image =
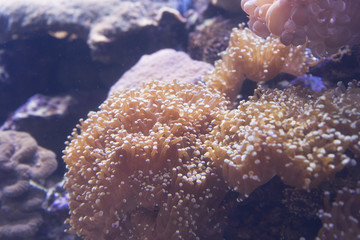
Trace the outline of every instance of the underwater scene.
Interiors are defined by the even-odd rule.
[[[15,0],[0,0],[0,240],[352,240],[360,238],[360,0]]]

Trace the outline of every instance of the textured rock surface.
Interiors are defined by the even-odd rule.
[[[209,19],[205,20],[202,24],[198,25],[194,31],[189,34],[188,51],[191,57],[197,60],[201,60],[213,64],[216,60],[220,59],[219,53],[225,50],[229,43],[230,35],[232,28],[237,27],[238,23],[240,22],[239,19],[235,20],[230,20],[223,17],[216,17]]]
[[[79,118],[86,116],[87,112],[84,108],[86,106],[95,108],[100,98],[97,93],[89,94],[91,93],[68,92],[70,93],[56,96],[49,96],[41,94],[37,94],[28,99],[27,102],[20,107],[0,126],[0,130],[13,130],[27,132],[43,147],[50,149],[55,152],[58,157],[62,154],[64,140]],[[56,173],[62,175],[65,167],[61,160]]]
[[[138,31],[142,28],[150,26],[158,26],[164,15],[169,14],[177,18],[179,22],[184,21],[176,9],[176,1],[155,0],[151,1],[133,1],[111,0],[100,1],[94,0],[66,0],[54,1],[32,0],[20,0],[18,1],[0,1],[0,43],[4,43],[19,38],[28,36],[40,31],[47,31],[58,37],[68,36],[72,34],[71,38],[81,38],[86,40],[93,52],[101,51],[99,48],[108,43],[120,38],[126,33]]]
[[[0,1],[0,122],[5,121],[10,113],[14,111],[27,101],[34,94],[54,95],[67,94],[72,91],[83,92],[95,92],[95,98],[106,96],[109,88],[122,74],[137,62],[142,55],[154,52],[165,47],[176,48],[183,48],[187,39],[184,20],[175,8],[179,6],[176,0],[166,1],[161,0],[137,1],[107,0],[103,1],[63,0],[58,1],[38,0],[21,0],[17,1]],[[85,103],[86,113],[92,107]],[[101,103],[102,99],[95,106]]]

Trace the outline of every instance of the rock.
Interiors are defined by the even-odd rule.
[[[4,122],[9,115],[27,101],[33,94],[57,95],[66,93],[72,90],[89,92],[94,90],[107,92],[110,86],[127,70],[136,63],[143,54],[149,54],[166,47],[173,48],[184,48],[187,38],[185,20],[176,9],[178,2],[174,0],[150,0],[140,1],[106,0],[102,1],[92,0],[61,0],[57,1],[43,0],[21,0],[17,1],[0,1],[0,123]]]
[[[85,40],[91,49],[94,56],[103,60],[104,52],[108,45],[120,39],[125,39],[131,34],[137,34],[145,29],[157,27],[161,25],[164,19],[169,20],[169,15],[173,21],[166,21],[167,27],[174,27],[180,23],[184,23],[185,20],[176,9],[177,5],[177,1],[154,0],[138,1],[110,0],[103,1],[93,0],[60,0],[56,1],[32,0],[20,0],[16,1],[0,1],[0,44],[8,42],[15,39],[32,37],[40,32],[47,32],[58,38],[80,38]],[[155,31],[160,39],[167,33],[161,31]]]
[[[73,91],[66,94],[54,96],[49,96],[41,94],[37,94],[29,98],[27,102],[16,110],[4,123],[0,128],[0,130],[13,130],[26,132],[32,135],[37,141],[42,146],[52,150],[59,156],[61,156],[65,141],[67,137],[71,132],[73,128],[78,122],[79,118],[85,117],[88,111],[95,109],[104,97],[101,92],[99,97],[99,92],[87,93]],[[58,170],[62,175],[65,168],[64,164],[60,160]]]
[[[100,73],[108,70],[103,64],[92,61],[89,49],[85,42],[79,39],[71,41],[62,40],[54,38],[49,35],[35,36],[33,38],[13,41],[0,46],[0,124],[5,121],[10,112],[14,111],[27,101],[30,97],[38,93],[49,95],[56,95],[60,93],[66,92],[70,89],[78,91],[89,91],[102,89],[107,91],[109,86],[102,82],[100,77]],[[113,82],[118,78],[119,74],[111,80]],[[118,66],[117,69],[122,70]]]
[[[221,58],[219,53],[223,51],[227,48],[229,41],[232,28],[236,27],[240,21],[237,19],[227,19],[221,16],[216,17],[205,20],[202,24],[196,26],[195,30],[189,34],[189,39],[188,50],[189,54],[193,59],[200,60],[213,64],[217,60]]]
[[[136,88],[141,87],[143,83],[152,79],[171,82],[175,79],[186,82],[195,83],[199,81],[205,72],[213,70],[213,66],[204,62],[193,60],[185,53],[173,50],[174,49],[164,49],[150,55],[144,55],[136,65],[135,65],[120,78],[111,88],[109,95],[117,91],[129,88]]]

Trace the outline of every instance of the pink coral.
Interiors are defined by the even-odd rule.
[[[319,56],[334,52],[340,47],[345,45],[360,44],[360,29],[358,24],[360,20],[360,16],[358,12],[360,9],[360,0],[242,0],[241,5],[243,9],[249,16],[249,26],[258,36],[267,37],[270,33],[279,36],[281,40],[284,44],[302,45],[309,39],[309,46],[313,51],[314,54]]]

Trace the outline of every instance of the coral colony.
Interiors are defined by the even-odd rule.
[[[41,147],[36,142],[28,133],[15,131],[2,131],[0,134],[0,186],[1,207],[0,216],[1,221],[0,232],[0,237],[5,239],[12,238],[25,238],[34,234],[38,229],[44,220],[41,214],[42,210],[41,206],[46,199],[46,192],[35,182],[42,182],[55,171],[57,167],[56,155],[51,151]]]
[[[265,1],[243,0],[241,4],[250,17],[249,24],[251,31],[242,25],[233,30],[228,48],[221,54],[222,59],[216,62],[214,71],[205,75],[198,85],[182,83],[180,78],[170,84],[152,80],[139,89],[116,92],[101,105],[99,112],[90,112],[86,120],[82,120],[69,138],[63,155],[68,169],[65,188],[69,193],[70,222],[71,231],[87,239],[221,239],[224,229],[228,207],[223,201],[230,188],[245,197],[277,175],[286,185],[307,190],[317,187],[323,181],[331,178],[344,167],[356,165],[354,158],[360,158],[360,85],[354,81],[346,87],[340,82],[336,88],[329,90],[292,85],[284,90],[258,88],[251,99],[233,104],[245,78],[249,78],[255,81],[265,81],[283,71],[301,77],[316,60],[305,48],[306,39],[310,39],[309,46],[317,56],[326,54],[346,43],[359,43],[359,14],[353,9],[359,9],[360,1],[317,1],[271,0]],[[343,229],[335,229],[331,222],[331,214],[335,218],[342,218],[347,212],[342,213],[341,202],[353,197],[355,202],[359,202],[359,190],[342,189],[332,206],[321,213],[324,226],[318,235],[319,239],[342,234]],[[352,229],[348,236],[356,236],[356,223],[350,219]],[[319,34],[321,29],[333,34]],[[308,81],[320,81],[314,77]],[[267,39],[256,36],[252,31],[261,36]]]

